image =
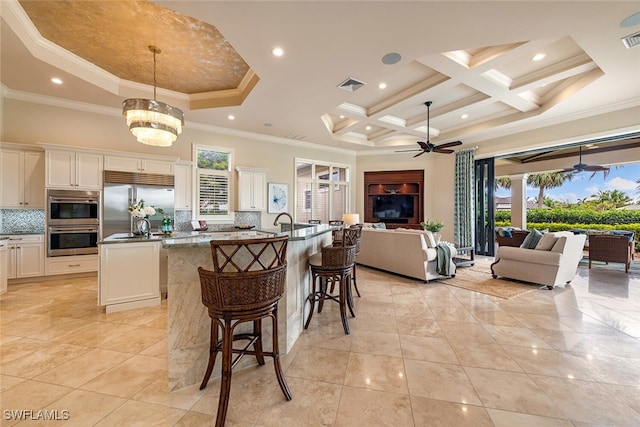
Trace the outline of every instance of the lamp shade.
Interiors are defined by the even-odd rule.
[[[343,224],[349,226],[357,224],[360,222],[359,214],[351,213],[347,213],[343,214]]]

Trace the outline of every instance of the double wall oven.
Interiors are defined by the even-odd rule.
[[[52,257],[58,256],[94,254],[98,253],[97,243],[100,239],[100,191],[62,190],[49,189],[47,193],[47,256]]]

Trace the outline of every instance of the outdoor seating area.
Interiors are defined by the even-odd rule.
[[[597,230],[575,229],[569,231],[575,235],[586,235],[584,246],[584,255],[588,260],[590,270],[592,267],[592,261],[619,263],[624,265],[625,273],[628,273],[631,263],[634,259],[635,247],[635,233],[630,231],[608,230]],[[513,227],[497,227],[495,233],[495,237],[498,247],[521,247],[526,238],[530,234],[530,230],[523,230]]]

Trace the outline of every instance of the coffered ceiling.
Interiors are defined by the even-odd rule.
[[[418,148],[414,141],[426,139],[426,101],[432,101],[429,140],[437,144],[460,140],[467,146],[481,145],[488,140],[640,106],[640,47],[627,49],[620,39],[640,30],[640,22],[625,28],[620,22],[640,10],[637,2],[551,2],[317,1],[179,1],[3,1],[1,81],[7,96],[20,98],[30,94],[99,105],[119,109],[123,98],[152,96],[153,58],[147,47],[154,44],[163,51],[157,58],[158,99],[184,109],[187,125],[215,126],[299,141],[375,153],[393,153],[398,149]],[[274,57],[270,51],[276,46],[284,48],[284,57]],[[58,75],[65,83],[56,87],[48,81]],[[339,88],[351,78],[361,83]],[[537,54],[545,55],[540,61],[531,60]]]

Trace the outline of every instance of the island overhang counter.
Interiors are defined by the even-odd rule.
[[[209,233],[205,235],[187,238],[164,238],[162,245],[167,254],[168,361],[168,380],[169,392],[200,383],[206,370],[209,354],[211,321],[206,308],[202,303],[198,267],[213,270],[213,264],[210,246],[210,240],[225,240],[241,238],[255,238],[261,235],[269,236],[286,234],[289,238],[287,249],[287,279],[285,293],[279,302],[278,311],[279,348],[281,356],[290,351],[303,329],[303,324],[308,306],[305,302],[310,290],[308,258],[321,250],[323,246],[331,244],[332,237],[331,232],[336,226],[318,225],[285,233],[273,230],[261,230],[255,232],[227,233]],[[267,350],[271,340],[271,326],[269,321],[263,323],[263,344]],[[257,364],[255,358],[243,358],[237,369]],[[219,361],[212,377],[219,376]]]

